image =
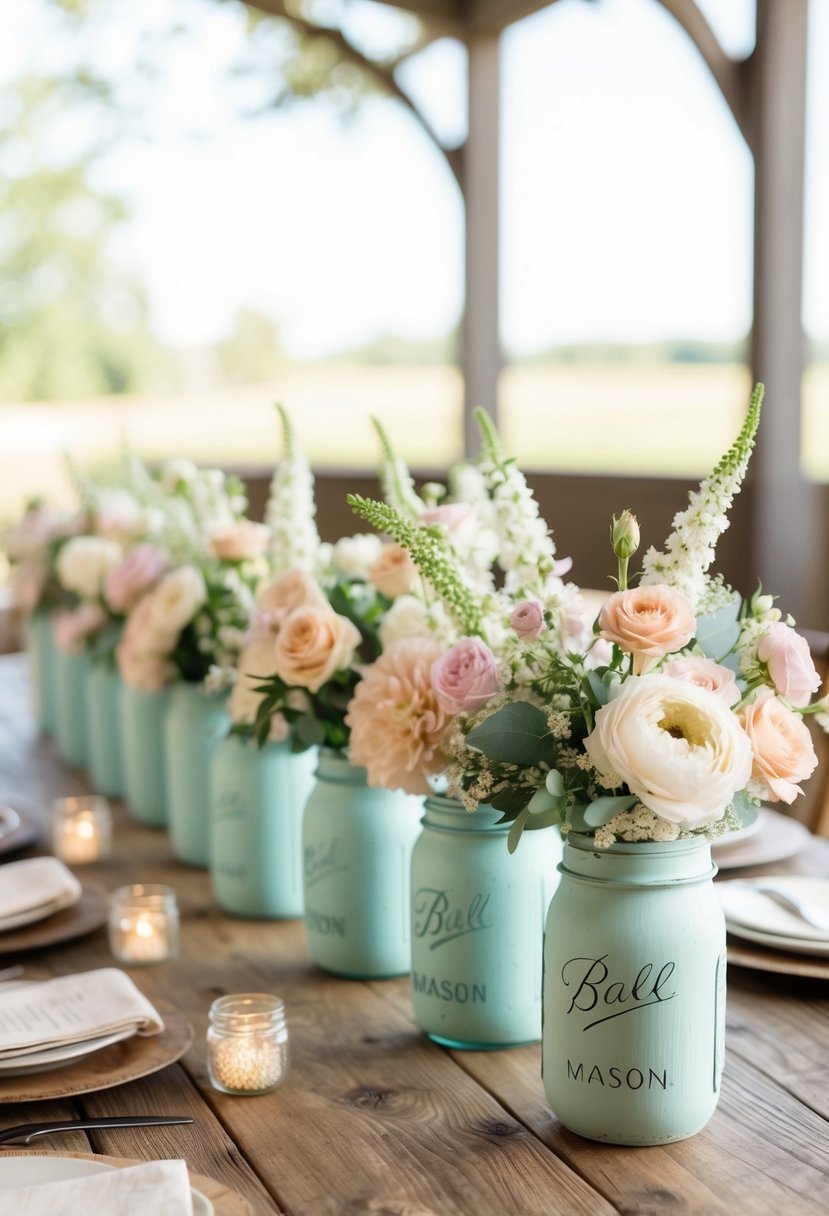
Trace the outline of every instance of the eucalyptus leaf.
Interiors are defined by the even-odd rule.
[[[516,851],[528,817],[528,812],[525,808],[518,816],[513,823],[508,835],[507,845],[510,855]]]
[[[555,744],[549,730],[545,714],[537,707],[526,702],[518,701],[506,705],[471,731],[467,737],[467,743],[480,751],[490,759],[525,766],[535,766],[542,763],[552,764],[555,753]]]
[[[555,798],[559,798],[564,795],[564,787],[563,780],[559,771],[555,769],[551,769],[547,775],[545,783],[547,792]]]
[[[600,707],[609,703],[611,690],[609,686],[597,671],[589,671],[585,678],[585,683],[588,685],[593,697]]]
[[[619,813],[632,808],[638,801],[636,796],[630,795],[626,796],[609,796],[596,799],[588,805],[584,812],[584,819],[588,827],[595,828],[602,826],[608,823]]]
[[[489,798],[489,804],[493,809],[504,812],[508,815],[516,815],[527,806],[530,792],[525,789],[517,789],[508,787]]]
[[[759,812],[759,807],[752,801],[747,796],[744,791],[739,791],[733,798],[732,808],[734,816],[739,820],[741,828],[747,827],[754,823],[758,816]]]

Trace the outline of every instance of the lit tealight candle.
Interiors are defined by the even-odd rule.
[[[112,894],[109,921],[110,945],[115,958],[128,965],[141,965],[166,961],[177,956],[179,919],[175,893],[171,888],[157,884],[137,884],[119,889]]]
[[[97,861],[109,855],[111,844],[111,813],[107,799],[97,795],[87,796],[72,796],[54,800],[52,821],[54,854],[69,865],[81,865]]]
[[[286,1077],[288,1066],[288,1034],[284,1005],[280,998],[266,994],[242,994],[221,997],[214,1001],[210,1009],[207,1039],[208,1070],[212,1085],[221,1092],[239,1096],[251,1096],[270,1092],[278,1087]]]

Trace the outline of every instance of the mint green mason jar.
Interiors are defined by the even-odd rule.
[[[163,739],[163,725],[169,698],[168,690],[148,692],[133,687],[121,681],[121,722],[125,796],[132,819],[149,826],[164,827],[168,820]]]
[[[269,919],[294,918],[303,915],[302,828],[303,811],[312,787],[317,759],[315,748],[299,753],[292,752],[289,742],[270,742],[260,749],[254,739],[231,733],[220,744],[213,758],[210,775],[210,847],[212,884],[216,901],[224,911],[239,916]]]
[[[707,841],[700,836],[674,842],[620,843],[598,850],[590,837],[570,833],[564,851],[560,883],[548,915],[545,944],[544,1020],[542,1063],[545,1091],[555,1114],[568,1129],[590,1139],[625,1145],[656,1145],[684,1139],[704,1128],[717,1105],[723,1061],[725,1022],[725,931],[723,914],[711,881],[716,871]]]
[[[55,692],[56,696],[55,747],[63,760],[76,767],[87,767],[89,760],[89,733],[87,709],[87,683],[91,661],[86,654],[67,653],[56,648],[55,655]]]
[[[56,725],[56,649],[52,633],[51,620],[48,613],[38,612],[28,618],[24,631],[26,648],[29,660],[33,703],[36,722],[42,733],[53,733]]]
[[[173,853],[178,860],[193,866],[207,868],[210,862],[210,769],[214,754],[229,730],[230,720],[224,709],[226,697],[222,694],[207,694],[200,683],[179,682],[170,689],[170,700],[164,722],[164,745],[167,791],[168,825]]]
[[[124,791],[123,757],[121,719],[121,682],[117,671],[111,661],[103,660],[91,660],[87,686],[87,710],[89,726],[89,770],[92,783],[98,792],[111,797],[121,797]]]
[[[303,815],[303,851],[306,932],[311,956],[318,965],[334,974],[356,978],[388,978],[409,973],[410,967],[409,885],[411,853],[419,828],[423,800],[401,792],[368,787],[365,769],[351,765],[345,754],[328,749],[320,750],[317,777]]]
[[[493,1049],[537,1041],[541,1036],[542,950],[544,922],[558,879],[557,866],[563,851],[557,827],[526,832],[513,856],[508,853],[507,840],[510,824],[500,824],[501,813],[484,804],[469,813],[456,801],[438,795],[426,799],[422,830],[412,857],[412,1001],[417,1024],[432,1040],[452,1047]]]

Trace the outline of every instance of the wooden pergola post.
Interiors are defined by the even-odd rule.
[[[466,209],[465,244],[465,306],[462,325],[462,369],[464,377],[464,449],[467,456],[478,450],[479,438],[472,414],[477,405],[483,406],[497,421],[497,385],[502,364],[499,323],[499,246],[500,90],[500,39],[498,33],[473,34],[468,41],[468,89],[469,111],[468,135],[462,152],[462,178]]]
[[[751,61],[751,139],[755,160],[754,316],[751,360],[754,377],[766,384],[766,403],[753,465],[753,566],[764,585],[779,594],[781,607],[806,623],[817,616],[814,580],[817,512],[815,487],[806,481],[801,466],[801,387],[804,364],[802,313],[804,217],[804,184],[808,0],[757,0],[757,46]]]

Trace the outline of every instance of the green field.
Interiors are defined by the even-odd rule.
[[[33,493],[68,494],[61,454],[68,449],[82,465],[95,466],[112,459],[124,441],[149,459],[178,454],[226,466],[269,466],[279,455],[279,439],[271,403],[279,399],[289,408],[308,455],[317,467],[366,469],[374,466],[377,447],[369,419],[373,413],[384,421],[401,453],[415,467],[443,469],[460,455],[462,380],[452,367],[343,365],[295,367],[277,382],[236,391],[166,399],[109,398],[90,401],[0,406],[0,516],[5,516]],[[750,388],[748,372],[740,365],[621,364],[601,367],[580,365],[511,367],[503,373],[499,389],[502,433],[505,445],[525,469],[653,475],[703,475],[737,431]],[[829,481],[829,364],[811,368],[804,381],[804,467],[810,477]]]

